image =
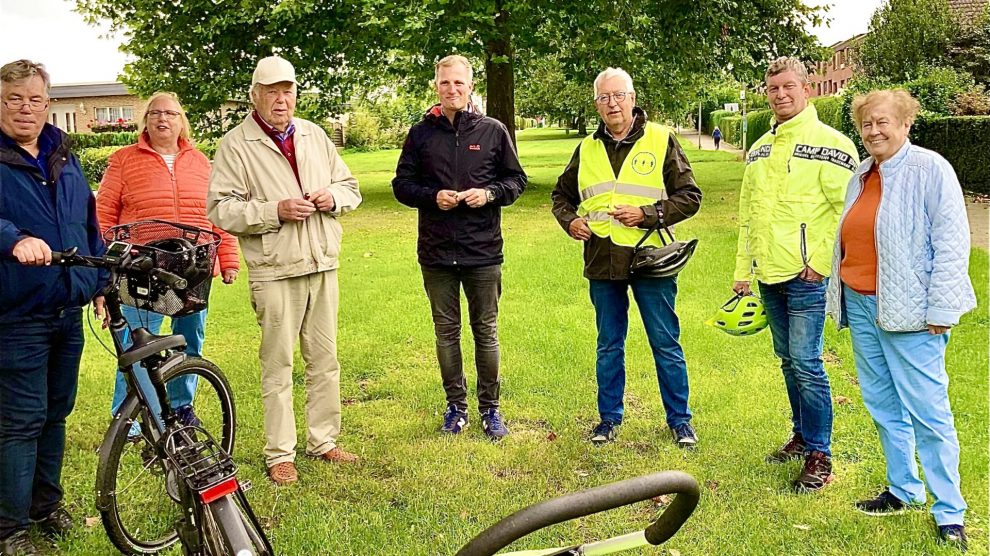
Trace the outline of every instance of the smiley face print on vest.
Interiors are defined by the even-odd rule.
[[[631,163],[632,170],[641,175],[649,175],[657,168],[657,159],[652,153],[646,152],[641,152],[635,155]]]

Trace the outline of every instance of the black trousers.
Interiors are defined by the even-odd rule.
[[[475,346],[475,361],[477,372],[477,391],[479,412],[498,408],[500,384],[499,371],[500,357],[497,330],[498,303],[501,293],[501,265],[473,268],[445,267],[422,267],[424,285],[431,307],[436,336],[436,351],[448,405],[454,405],[461,411],[467,410],[467,390],[460,343],[461,321],[461,310],[460,293],[462,286],[467,300],[471,328]]]

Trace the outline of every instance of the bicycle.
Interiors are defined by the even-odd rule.
[[[125,305],[177,318],[206,309],[219,237],[215,232],[158,220],[150,220],[112,227],[103,235],[109,246],[103,257],[80,256],[75,248],[52,254],[52,264],[107,268],[111,278],[103,293],[118,366],[127,384],[127,397],[113,418],[99,450],[95,500],[110,542],[123,554],[155,554],[179,542],[187,556],[274,556],[274,552],[244,493],[251,484],[237,480],[237,468],[232,459],[236,426],[235,406],[231,389],[221,370],[210,361],[185,355],[186,340],[180,335],[154,335],[144,325],[132,331],[120,308]],[[197,376],[196,422],[182,422],[170,405],[166,383],[174,378]],[[151,392],[141,384],[146,371]]]

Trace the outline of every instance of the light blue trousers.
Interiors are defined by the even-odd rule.
[[[960,450],[948,396],[948,378],[945,366],[945,352],[949,334],[931,335],[927,331],[911,332],[886,332],[877,326],[876,296],[862,295],[843,285],[854,356],[864,402],[875,422],[885,457],[890,492],[904,503],[925,503],[925,486],[919,477],[915,454],[916,449],[930,490],[935,500],[931,511],[938,525],[963,524],[966,505],[960,490],[959,460]]]
[[[183,317],[171,319],[172,333],[182,335],[187,341],[186,354],[192,357],[200,357],[205,337],[205,325],[207,308],[199,312]],[[166,386],[172,409],[192,404],[198,380],[197,375],[188,375],[169,381]],[[165,317],[161,314],[128,306],[122,306],[121,309],[132,330],[143,326],[154,334],[159,334]],[[140,387],[147,395],[155,413],[161,413],[146,370],[139,365],[133,369]],[[117,370],[111,409],[112,416],[116,413],[126,397],[126,383],[123,373]],[[124,341],[125,347],[130,347],[129,331]],[[133,432],[137,433],[139,429],[135,427]]]

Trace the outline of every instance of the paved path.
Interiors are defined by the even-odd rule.
[[[990,250],[990,200],[987,196],[979,197],[967,194],[966,202],[971,234],[971,244],[984,250]],[[698,145],[698,134],[697,130],[682,129],[679,135],[693,144]],[[715,150],[714,141],[710,135],[705,134],[701,135],[701,150]],[[722,140],[720,147],[721,151],[742,155],[742,150]]]

